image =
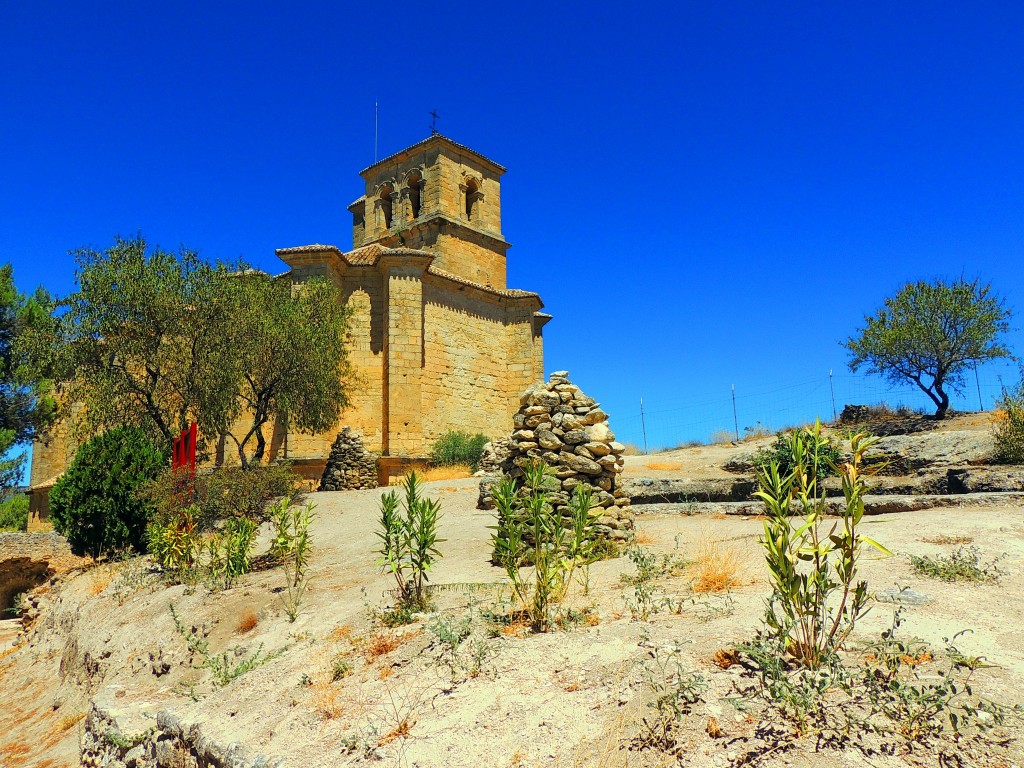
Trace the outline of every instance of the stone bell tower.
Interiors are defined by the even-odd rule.
[[[501,232],[500,179],[506,169],[480,154],[439,134],[434,135],[363,170],[360,174],[365,182],[365,193],[349,206],[353,219],[353,250],[375,243],[388,248],[408,248],[434,253],[434,268],[497,290],[506,288],[506,252],[509,247]]]

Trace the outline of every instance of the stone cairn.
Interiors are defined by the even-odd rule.
[[[333,444],[322,477],[319,490],[326,491],[378,488],[377,460],[379,455],[367,451],[359,433],[346,426],[339,434]]]
[[[551,502],[557,511],[567,516],[569,498],[576,485],[582,483],[592,486],[595,504],[604,509],[596,527],[599,534],[616,542],[624,542],[631,538],[634,526],[629,497],[620,487],[619,477],[624,465],[622,455],[626,447],[615,441],[615,435],[607,425],[608,416],[595,401],[570,382],[566,370],[552,373],[549,382],[531,386],[521,398],[521,407],[513,419],[514,431],[512,436],[487,444],[480,468],[487,473],[481,480],[478,509],[494,509],[490,491],[504,475],[523,477],[522,467],[530,460],[540,459],[553,468],[562,487],[551,494]]]

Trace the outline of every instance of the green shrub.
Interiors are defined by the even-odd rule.
[[[50,493],[50,512],[55,530],[66,537],[75,554],[87,553],[96,557],[129,547],[144,553],[146,547],[145,528],[153,511],[152,505],[138,496],[138,489],[156,477],[166,465],[166,455],[154,446],[140,429],[133,427],[118,427],[91,439],[79,448],[70,466]]]
[[[0,502],[0,531],[26,531],[29,514],[29,497],[24,494],[17,494]]]
[[[1000,412],[995,426],[996,458],[997,463],[1014,464],[1024,464],[1024,394],[1019,387],[1015,393],[1005,393],[1001,403]]]
[[[819,456],[816,449],[823,443],[819,422],[812,427],[791,435],[789,462],[797,470],[784,475],[774,461],[758,475],[760,490],[755,494],[765,505],[766,516],[762,541],[772,592],[766,606],[765,633],[781,644],[795,661],[808,668],[816,670],[832,658],[868,608],[867,582],[858,579],[858,564],[866,544],[888,555],[892,553],[859,532],[867,486],[862,468],[864,455],[878,440],[859,433],[851,438],[852,460],[842,466],[842,482],[845,504],[838,522],[826,523],[825,491],[820,490],[815,469]],[[795,527],[791,519],[794,505],[799,516]]]
[[[400,604],[419,610],[427,609],[426,581],[428,572],[441,555],[436,545],[445,541],[437,537],[441,506],[440,501],[422,496],[420,480],[414,471],[403,479],[404,499],[393,490],[383,496],[380,503],[380,526],[377,535],[382,541],[378,566],[395,577]]]
[[[492,541],[495,562],[504,568],[515,595],[537,632],[547,632],[558,618],[558,607],[568,594],[576,571],[583,572],[596,557],[594,550],[596,542],[595,527],[602,510],[593,508],[592,489],[583,482],[575,486],[569,501],[569,519],[565,521],[550,503],[550,491],[558,482],[551,469],[542,461],[532,461],[523,467],[525,474],[524,486],[520,490],[513,478],[506,476],[494,489],[492,495],[498,514],[498,522]],[[521,569],[524,562],[532,565],[532,574]]]
[[[200,532],[211,531],[218,522],[234,519],[246,519],[261,523],[270,518],[266,503],[272,499],[293,494],[298,477],[287,464],[256,465],[246,469],[235,466],[218,468],[192,476],[187,471],[167,469],[140,490],[140,496],[154,507],[156,520],[161,523],[172,521],[186,505],[195,505],[197,512],[197,525]]]
[[[764,447],[753,453],[752,462],[759,473],[765,473],[773,463],[777,465],[779,474],[784,477],[792,472],[795,467],[792,449],[792,442],[795,434],[800,435],[804,446],[806,466],[808,470],[813,469],[818,480],[839,474],[838,466],[841,462],[842,455],[837,445],[827,436],[823,435],[819,429],[806,429],[801,432],[781,432],[777,434],[775,443],[769,447]]]
[[[484,445],[488,442],[488,438],[480,433],[473,435],[466,432],[456,431],[448,431],[435,442],[430,452],[430,463],[436,466],[448,466],[464,464],[469,465],[475,473],[483,453]]]
[[[203,544],[198,529],[198,509],[194,504],[182,508],[179,513],[162,522],[154,521],[147,527],[147,536],[148,550],[164,568],[177,573],[188,572],[196,566]]]

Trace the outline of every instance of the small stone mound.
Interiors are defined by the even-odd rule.
[[[510,459],[513,446],[512,438],[504,437],[484,444],[482,455],[478,465],[478,470],[475,474],[476,476],[495,475],[503,474],[503,466]]]
[[[478,508],[492,509],[491,489],[505,474],[517,479],[524,475],[522,468],[529,460],[542,460],[554,469],[562,488],[551,494],[551,501],[556,510],[568,516],[570,495],[576,485],[583,483],[592,487],[596,505],[604,509],[598,524],[598,533],[614,541],[625,542],[631,537],[634,525],[629,496],[621,487],[620,476],[624,465],[623,456],[626,446],[615,441],[615,436],[608,424],[608,415],[593,398],[587,396],[568,379],[568,372],[560,371],[552,374],[548,383],[531,386],[521,398],[521,407],[513,418],[514,430],[511,437],[493,443],[487,466],[495,468],[481,481]]]
[[[318,490],[327,491],[370,489],[378,487],[377,463],[379,456],[366,450],[361,435],[346,425],[338,435],[332,446]]]

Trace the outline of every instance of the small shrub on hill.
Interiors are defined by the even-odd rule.
[[[463,464],[469,465],[475,473],[483,453],[484,445],[488,442],[488,438],[480,433],[473,435],[466,432],[452,430],[445,433],[435,442],[430,452],[430,462],[436,466],[449,466]]]
[[[1014,464],[1024,464],[1024,392],[1024,388],[1019,388],[1016,392],[1004,394],[995,426],[996,458],[997,463]]]
[[[840,450],[831,438],[821,433],[819,429],[800,432],[779,432],[772,446],[762,448],[754,453],[751,460],[759,474],[767,472],[772,463],[777,465],[779,475],[783,477],[792,473],[797,464],[794,459],[793,444],[794,434],[798,434],[804,446],[803,460],[807,470],[813,470],[818,480],[839,474],[838,466],[842,458]]]
[[[129,547],[144,553],[146,547],[145,530],[153,509],[151,504],[138,496],[138,489],[157,476],[166,465],[166,455],[152,444],[141,430],[133,427],[118,427],[91,439],[79,448],[71,465],[50,494],[51,517],[55,531],[67,537],[73,551],[77,554],[87,553],[96,557]]]
[[[218,522],[233,519],[246,519],[261,523],[270,519],[266,503],[272,499],[293,494],[298,477],[287,464],[254,465],[247,469],[236,467],[221,467],[192,476],[187,471],[166,469],[140,490],[140,496],[154,507],[156,522],[165,523],[177,516],[185,505],[194,505],[196,509],[196,523],[199,531],[209,531]]]
[[[24,494],[17,494],[0,502],[0,531],[26,531],[29,514],[29,497]]]

